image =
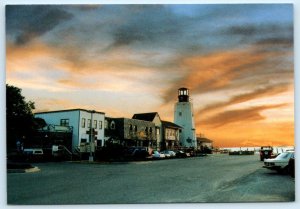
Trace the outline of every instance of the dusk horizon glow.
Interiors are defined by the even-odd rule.
[[[24,96],[35,103],[35,112],[50,111],[78,108],[103,112],[109,117],[132,117],[135,113],[158,112],[162,120],[174,121],[174,105],[177,101],[177,90],[182,87],[189,88],[194,110],[196,133],[212,139],[215,147],[285,146],[294,146],[294,65],[293,4],[225,4],[171,5],[6,5],[6,83],[21,88]]]

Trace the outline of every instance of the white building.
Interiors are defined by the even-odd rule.
[[[178,89],[178,101],[175,105],[174,118],[174,123],[182,127],[182,129],[179,135],[180,142],[181,146],[188,147],[192,147],[197,148],[196,132],[195,128],[193,110],[193,106],[191,102],[189,100],[189,90],[186,88],[182,88]]]
[[[94,144],[98,146],[104,146],[105,141],[104,138],[104,129],[105,113],[101,112],[87,110],[81,109],[72,109],[68,110],[61,110],[57,111],[41,112],[35,113],[35,117],[44,119],[47,124],[59,125],[64,126],[70,126],[73,128],[72,143],[72,151],[74,152],[75,149],[80,147],[81,144],[86,143],[90,143],[92,138],[94,140]],[[91,135],[91,123],[92,125],[92,130],[93,130]]]

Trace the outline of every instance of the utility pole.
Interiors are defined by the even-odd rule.
[[[89,162],[93,162],[94,160],[93,153],[92,149],[94,144],[93,137],[93,113],[97,112],[94,110],[92,110],[90,111],[91,115],[90,130],[90,151]]]

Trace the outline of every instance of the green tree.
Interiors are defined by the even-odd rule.
[[[22,138],[31,136],[35,128],[36,124],[32,110],[35,109],[34,102],[26,101],[24,96],[21,95],[22,90],[20,88],[6,84],[6,102],[7,136],[7,149],[9,150],[15,148],[17,140]]]

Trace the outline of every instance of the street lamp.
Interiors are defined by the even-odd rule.
[[[97,112],[94,110],[92,110],[90,111],[91,115],[90,130],[90,151],[89,162],[93,162],[94,160],[92,149],[94,143],[93,140],[93,127],[92,129],[93,123],[93,113]]]

